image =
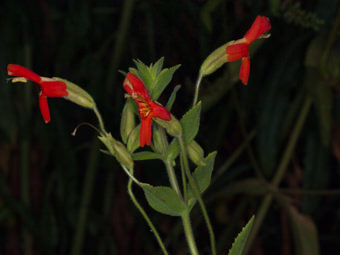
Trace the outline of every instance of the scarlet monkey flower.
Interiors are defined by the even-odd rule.
[[[39,100],[40,110],[44,120],[46,124],[51,121],[50,114],[47,99],[47,97],[63,97],[68,95],[66,84],[63,82],[54,80],[50,78],[42,77],[28,69],[22,66],[13,64],[9,64],[7,68],[8,72],[8,75],[13,76],[18,76],[17,78],[13,78],[12,82],[22,81],[23,82],[27,82],[27,79],[39,84],[41,88],[41,91],[39,95]]]
[[[260,37],[265,33],[271,28],[270,22],[268,18],[263,16],[257,16],[257,17],[251,27],[244,36],[243,38],[236,41],[232,44],[226,47],[226,50],[228,62],[231,62],[242,58],[242,62],[239,75],[240,79],[244,85],[247,85],[249,76],[250,69],[249,46],[254,40]]]
[[[140,146],[144,147],[145,144],[149,146],[151,142],[152,130],[152,118],[154,117],[169,121],[172,120],[169,111],[164,107],[157,103],[152,101],[146,88],[141,80],[137,77],[131,73],[128,73],[123,83],[123,87],[132,98],[138,105],[138,111],[141,118],[140,142]]]

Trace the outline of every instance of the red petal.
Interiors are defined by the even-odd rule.
[[[66,92],[66,88],[67,88],[65,83],[60,81],[45,81],[41,83],[42,90],[42,94],[49,97],[60,97],[67,96],[68,94],[67,90]]]
[[[152,121],[151,116],[146,117],[148,118],[143,118],[141,123],[140,136],[140,146],[143,147],[144,147],[145,143],[146,145],[150,145],[151,144],[152,128]]]
[[[231,62],[248,56],[249,54],[249,48],[248,44],[244,43],[239,43],[241,44],[237,44],[231,45],[226,47],[227,58],[228,62]]]
[[[150,100],[149,103],[149,104],[151,108],[151,114],[150,112],[151,117],[155,117],[169,121],[171,120],[171,116],[168,110],[164,107],[157,103]]]
[[[46,96],[41,94],[39,97],[39,101],[40,109],[42,115],[45,122],[46,123],[50,122],[50,114],[48,105],[47,98]]]
[[[244,36],[249,45],[252,42],[264,33],[268,31],[271,27],[270,22],[268,18],[263,16],[257,16],[251,27]]]
[[[250,71],[250,61],[249,57],[247,57],[242,59],[242,63],[240,68],[239,77],[243,84],[246,85],[247,85]]]
[[[39,84],[41,80],[41,77],[37,74],[26,68],[22,66],[13,64],[9,64],[7,67],[8,73],[8,75],[13,76],[17,76],[27,78],[27,79],[37,83]]]
[[[126,91],[131,95],[135,94],[136,95],[146,100],[149,100],[150,98],[149,94],[145,86],[141,80],[136,76],[133,74],[129,72],[126,77],[123,83],[123,86]]]

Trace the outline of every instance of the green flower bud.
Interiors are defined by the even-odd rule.
[[[164,148],[162,140],[160,131],[158,127],[154,126],[153,129],[153,143],[155,151],[161,154],[163,154],[164,150]]]
[[[140,124],[134,128],[130,133],[130,134],[128,138],[127,144],[127,148],[130,153],[134,153],[133,152],[140,147],[140,130],[141,126]]]
[[[166,129],[167,133],[172,136],[177,137],[181,135],[182,133],[182,127],[180,122],[171,114],[171,120],[169,121],[163,120],[158,118],[154,118],[154,120],[157,124]]]
[[[205,76],[210,74],[214,72],[224,64],[227,62],[228,62],[227,57],[226,51],[226,47],[234,42],[235,41],[231,41],[221,46],[211,53],[204,61],[201,66],[200,70],[200,74],[201,76]]]
[[[56,80],[64,82],[66,84],[67,88],[68,95],[64,97],[65,99],[69,100],[74,103],[86,108],[94,109],[95,107],[95,102],[91,96],[84,90],[79,86],[67,80],[61,78],[55,77],[52,78]]]
[[[193,139],[186,147],[188,154],[189,157],[196,165],[201,166],[205,166],[206,164],[204,158],[204,152],[200,145],[195,141]]]
[[[126,102],[125,106],[124,106],[121,119],[120,132],[122,139],[122,140],[126,145],[129,136],[132,131],[135,127],[136,125],[135,120],[135,116],[133,108],[133,101],[129,99]]]
[[[100,141],[104,144],[112,156],[113,155],[118,161],[118,162],[127,167],[130,169],[133,169],[133,161],[131,155],[127,150],[125,146],[120,142],[116,140],[112,137],[111,133],[106,133],[103,135],[98,137]]]

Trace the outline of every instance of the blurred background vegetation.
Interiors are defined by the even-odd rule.
[[[196,1],[150,0],[101,1],[81,0],[36,0],[32,1],[6,0],[0,3],[0,75],[0,254],[60,254],[162,254],[152,234],[126,193],[127,178],[114,159],[98,152],[99,145],[94,131],[86,127],[80,129],[76,137],[71,136],[72,129],[80,122],[97,123],[93,113],[59,98],[49,98],[52,122],[45,126],[38,108],[38,86],[17,83],[12,86],[7,79],[6,66],[10,63],[23,65],[44,76],[58,76],[75,82],[91,93],[103,115],[107,127],[118,139],[120,115],[124,101],[122,86],[123,77],[117,70],[127,70],[137,58],[148,64],[164,56],[166,67],[182,64],[160,102],[165,103],[175,85],[182,84],[173,109],[174,114],[179,117],[191,106],[196,76],[201,63],[211,51],[230,40],[241,38],[258,14],[269,16],[272,26],[270,39],[256,41],[251,48],[251,71],[248,87],[241,85],[238,79],[238,63],[228,64],[203,81],[201,93],[203,112],[198,140],[207,152],[218,149],[215,173],[211,187],[204,195],[217,237],[218,254],[226,254],[235,236],[252,215],[262,211],[263,221],[248,250],[250,254],[278,254],[287,255],[340,254],[340,91],[339,2],[335,0],[243,0],[239,1],[225,0]],[[188,254],[179,219],[160,215],[147,208],[172,254]],[[136,174],[139,179],[154,184],[167,184],[166,173],[161,163],[144,161],[136,165]],[[201,254],[209,254],[208,236],[199,211],[196,207],[193,211],[193,222]],[[136,187],[137,195],[147,209],[143,195]]]

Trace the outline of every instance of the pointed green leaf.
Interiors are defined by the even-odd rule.
[[[170,160],[175,160],[179,154],[180,150],[179,144],[177,138],[173,138],[172,142],[169,144],[168,149],[166,153],[167,153],[167,156],[166,157]]]
[[[172,79],[174,72],[182,65],[177,65],[168,69],[168,68],[163,69],[157,77],[155,81],[153,83],[151,89],[151,97],[153,100],[157,100],[161,94],[168,85]]]
[[[148,184],[142,184],[141,186],[143,190],[148,203],[155,210],[161,213],[172,216],[181,216],[182,213],[187,210],[187,207],[183,201],[175,191],[168,187],[160,186],[155,187]]]
[[[169,98],[168,103],[167,101],[166,107],[170,112],[171,110],[171,109],[173,105],[173,104],[175,101],[177,92],[181,87],[181,85],[179,85],[175,86],[175,87]]]
[[[229,251],[228,255],[242,255],[243,251],[245,246],[254,221],[254,216],[252,216],[252,217],[247,224],[238,235],[232,245],[232,247]]]
[[[212,172],[214,167],[214,163],[217,152],[212,152],[204,159],[205,165],[203,166],[198,166],[196,169],[193,174],[193,178],[194,178],[198,186],[200,193],[202,193],[207,189],[210,184]],[[194,206],[193,205],[195,201],[195,196],[193,192],[190,184],[188,184],[188,199],[190,206]]]
[[[140,78],[138,70],[135,68],[130,67],[129,70],[129,72]]]
[[[201,102],[197,104],[186,113],[184,115],[180,121],[182,125],[183,130],[183,134],[184,144],[188,144],[194,139],[198,132],[199,128],[200,120],[201,106]]]
[[[145,65],[142,61],[138,60],[134,60],[135,65],[136,64],[139,74],[139,76],[143,82],[149,92],[152,90],[153,78],[150,72],[150,71],[149,67]]]
[[[151,73],[153,74],[153,77],[157,77],[158,75],[162,69],[164,61],[164,57],[162,57],[158,60],[157,60],[156,64],[155,62],[151,69]]]
[[[149,151],[145,151],[141,152],[138,152],[133,154],[132,156],[133,160],[147,160],[158,159],[162,159],[162,155],[160,155],[160,154]]]

